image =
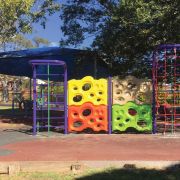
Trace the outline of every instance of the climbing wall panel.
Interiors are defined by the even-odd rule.
[[[152,127],[151,107],[151,106],[146,104],[142,105],[138,105],[133,102],[128,102],[124,105],[117,105],[117,104],[112,106],[112,130],[115,131],[125,131],[129,128],[133,128],[137,130],[138,131],[151,131]]]
[[[102,79],[96,80],[92,78],[94,77],[88,76],[87,76],[80,80],[72,80],[68,81],[68,104],[69,106],[74,105],[81,105],[86,102],[90,102],[94,104],[95,105],[107,105],[107,81],[106,79]]]
[[[94,105],[91,103],[87,102],[80,106],[73,106],[75,105],[69,106],[68,115],[68,128],[69,132],[74,132],[72,131],[80,132],[88,128],[90,128],[95,131],[97,132],[100,131],[107,131],[108,129],[108,123],[107,106],[103,105],[97,105],[99,106]]]
[[[152,102],[152,85],[150,81],[149,80],[139,79],[136,78],[132,76],[127,76],[126,78],[122,79],[118,77],[114,77],[113,80],[113,104],[118,104],[123,105],[130,101],[134,101],[137,104],[151,104]]]

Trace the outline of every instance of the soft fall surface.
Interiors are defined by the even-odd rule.
[[[180,160],[180,155],[179,151],[180,147],[180,138],[160,136],[148,135],[121,135],[117,134],[115,135],[111,135],[103,134],[105,135],[89,134],[76,134],[62,135],[58,137],[50,137],[38,136],[34,137],[30,135],[26,134],[21,137],[20,132],[12,131],[4,133],[2,137],[5,139],[7,139],[9,135],[9,140],[5,141],[1,144],[0,149],[4,152],[0,157],[0,161],[68,161],[93,160],[97,161],[106,160],[116,161],[121,160],[145,160],[157,161],[161,160],[178,161]],[[6,150],[13,153],[5,153],[5,152]],[[17,132],[18,136],[15,136]]]

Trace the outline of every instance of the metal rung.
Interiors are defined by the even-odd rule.
[[[46,74],[36,74],[36,76],[60,76],[64,76],[64,74],[48,74],[50,75]],[[38,77],[36,77],[36,78],[37,78]]]
[[[47,108],[41,108],[43,109],[37,108],[38,111],[44,110],[48,111],[49,110],[55,110],[60,111],[64,111],[64,108],[49,108],[48,110],[48,106]]]
[[[65,85],[63,84],[54,84],[56,85],[51,84],[48,86],[52,87],[63,87]],[[36,86],[47,86],[49,85],[47,84],[36,84]]]
[[[53,126],[49,125],[51,126],[46,125],[44,126],[37,126],[37,128],[46,127],[44,128],[53,127],[59,127],[64,128],[64,125],[58,126]]]
[[[62,119],[64,119],[64,116],[60,116],[62,117],[50,117],[51,120]],[[38,120],[48,120],[48,118],[46,117],[42,117],[44,118],[35,118]]]
[[[49,102],[50,105],[64,105],[64,102]],[[44,103],[45,105],[49,103],[47,102]]]
[[[51,94],[49,95],[58,96],[64,96],[64,94]],[[45,93],[42,95],[47,96],[48,96],[48,93]]]

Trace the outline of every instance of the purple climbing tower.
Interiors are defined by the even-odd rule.
[[[58,131],[64,130],[64,133],[67,134],[67,67],[65,62],[64,61],[54,60],[32,60],[31,59],[30,64],[32,64],[33,70],[33,134],[35,135],[40,131],[48,131],[48,133],[52,130],[60,130]]]

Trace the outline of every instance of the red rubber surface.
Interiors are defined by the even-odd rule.
[[[169,138],[161,136],[145,135],[86,135],[76,135],[72,135],[62,136],[58,138],[40,138],[42,139],[35,138],[34,140],[24,141],[12,144],[1,146],[0,149],[4,149],[13,150],[15,153],[5,156],[0,156],[0,161],[58,161],[91,160],[142,160],[169,160],[174,161],[180,160],[180,138]]]

